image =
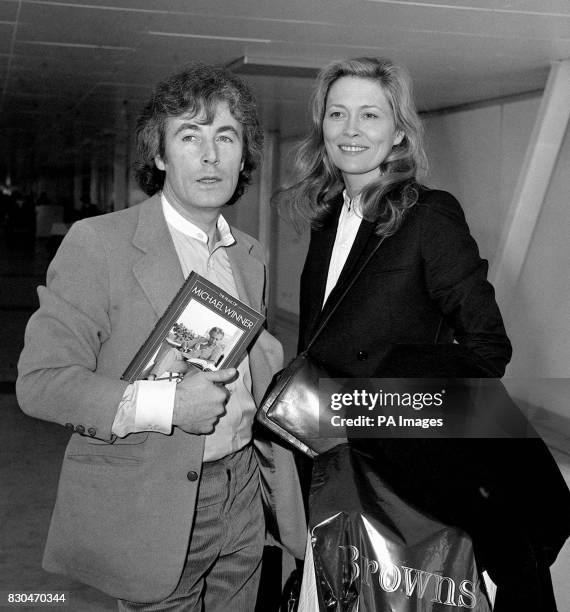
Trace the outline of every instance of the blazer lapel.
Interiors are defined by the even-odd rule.
[[[236,239],[235,244],[227,248],[227,252],[238,293],[237,297],[255,309],[261,311],[265,309],[264,297],[265,279],[265,273],[263,263],[251,254],[253,245],[245,240],[242,236],[234,232]]]
[[[321,314],[331,256],[336,236],[339,215],[343,200],[341,196],[335,203],[337,209],[333,217],[321,228],[312,232],[310,244],[303,273],[304,279],[304,289],[302,297],[300,325],[300,346],[305,346],[311,338]]]
[[[184,282],[183,274],[174,245],[163,214],[159,195],[156,195],[140,205],[139,222],[132,242],[143,254],[133,267],[133,273],[158,316],[162,315]]]
[[[358,266],[366,256],[376,245],[380,239],[374,233],[374,223],[362,220],[351,249],[336,284],[329,295],[325,304],[323,302],[330,262],[335,239],[342,200],[341,198],[337,213],[333,221],[320,231],[314,232],[311,250],[311,263],[309,271],[311,282],[311,287],[309,305],[311,314],[307,324],[310,335],[305,337],[306,341],[310,340],[318,328],[323,319],[328,315],[337,302],[339,297],[358,269]]]
[[[364,220],[362,220],[353,244],[347,258],[336,284],[329,295],[322,309],[321,318],[327,315],[337,302],[339,296],[358,270],[358,265],[365,257],[376,245],[380,238],[376,237],[374,233],[374,224]]]

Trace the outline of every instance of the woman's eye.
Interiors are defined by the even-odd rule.
[[[342,113],[339,111],[331,111],[328,116],[330,117],[328,118],[337,119],[342,118]]]
[[[378,118],[378,115],[372,112],[367,112],[363,114],[363,117],[366,119],[374,119]]]
[[[186,142],[193,142],[197,140],[197,136],[194,134],[187,134],[183,136],[182,140]]]
[[[233,140],[230,136],[224,135],[220,135],[218,138],[219,141],[223,142],[232,143],[233,141]]]

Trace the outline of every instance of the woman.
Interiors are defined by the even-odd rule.
[[[418,182],[418,175],[426,166],[421,124],[412,99],[410,78],[402,68],[387,59],[359,58],[334,63],[319,73],[313,98],[311,131],[296,153],[297,182],[280,195],[300,218],[312,225],[311,241],[301,279],[299,347],[302,351],[371,251],[385,238],[308,352],[338,376],[362,378],[385,376],[437,377],[448,376],[502,377],[512,350],[487,274],[487,262],[481,258],[458,201],[447,192],[429,189]],[[458,525],[474,536],[485,567],[492,568],[495,581],[511,580],[505,569],[509,554],[494,556],[499,545],[486,541],[480,517],[495,519],[474,465],[479,447],[460,443],[447,447],[409,440],[369,440],[365,443],[350,442],[365,452],[382,475],[404,498],[443,521]],[[474,475],[458,485],[448,480],[461,474],[452,471],[459,465]],[[450,503],[450,496],[442,496],[445,488],[464,497]],[[317,461],[315,468],[322,483],[326,463]],[[464,452],[464,457],[450,457],[448,452]],[[514,570],[514,579],[523,576]]]
[[[403,69],[390,61],[364,58],[339,62],[321,71],[313,99],[311,133],[301,145],[297,165],[302,179],[284,193],[296,213],[312,223],[314,229],[301,281],[300,349],[304,349],[320,320],[382,235],[388,237],[363,271],[310,353],[341,374],[359,377],[374,376],[393,343],[461,342],[493,375],[502,376],[512,352],[490,284],[486,281],[487,263],[481,259],[458,202],[447,192],[426,189],[417,182],[417,175],[425,166],[421,124],[413,104],[410,79]]]

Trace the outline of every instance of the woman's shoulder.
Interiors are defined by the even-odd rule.
[[[457,199],[449,192],[442,190],[429,188],[423,185],[418,185],[418,199],[415,208],[419,216],[433,218],[445,218],[461,222],[465,222],[465,215],[461,206]]]
[[[417,205],[427,211],[433,212],[450,213],[459,213],[463,214],[462,208],[455,196],[445,190],[435,189],[422,185],[418,185],[418,198]]]

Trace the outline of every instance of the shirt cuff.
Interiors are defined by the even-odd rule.
[[[120,437],[133,433],[148,431],[153,431],[169,435],[172,429],[172,423],[176,385],[176,381],[151,381],[141,380],[128,386],[120,402],[112,428],[112,433]]]

